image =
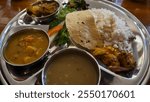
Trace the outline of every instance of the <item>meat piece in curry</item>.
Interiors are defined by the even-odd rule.
[[[108,68],[114,72],[118,72],[127,71],[131,70],[135,68],[136,64],[135,60],[132,54],[126,51],[122,51],[118,49],[111,46],[107,46],[105,47],[99,48],[95,48],[93,52],[92,50],[93,55],[97,57],[101,62],[107,66],[108,66]]]
[[[27,13],[32,16],[39,17],[50,15],[57,11],[57,10],[59,6],[59,4],[55,1],[40,1],[36,4],[32,5],[27,8]]]

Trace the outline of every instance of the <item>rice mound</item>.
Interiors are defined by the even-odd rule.
[[[126,22],[126,21],[118,17],[115,13],[115,12],[102,8],[100,9],[91,9],[82,11],[78,11],[67,14],[66,19],[66,26],[70,35],[71,38],[78,44],[84,47],[89,49],[93,49],[97,47],[99,47],[112,46],[121,50],[130,51],[131,53],[132,49],[130,41],[131,38],[135,38],[134,34],[132,32]]]
[[[111,45],[120,49],[121,50],[131,50],[131,44],[129,44],[129,38],[135,37],[134,36],[132,32],[127,24],[124,20],[120,18],[113,12],[109,10],[101,8],[102,9],[91,9],[90,11],[92,14],[95,20],[96,26],[100,35],[101,34],[102,38],[103,36],[104,44],[105,46],[110,45]]]

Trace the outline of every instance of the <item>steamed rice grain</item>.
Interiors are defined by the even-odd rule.
[[[124,20],[120,18],[113,12],[109,10],[105,9],[101,8],[103,9],[91,9],[90,11],[95,19],[96,26],[98,30],[98,31],[101,35],[102,37],[103,35],[104,43],[105,46],[110,45],[114,45],[112,46],[117,47],[122,50],[131,50],[131,44],[129,44],[129,38],[134,37],[134,36],[132,32],[127,24]]]

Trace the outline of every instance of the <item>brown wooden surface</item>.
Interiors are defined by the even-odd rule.
[[[150,34],[150,0],[109,0],[112,1],[121,6],[122,6],[128,10],[136,16],[145,26],[148,30]],[[29,5],[35,1],[38,1],[36,0],[0,0],[0,34],[4,28],[9,21],[19,12]],[[150,81],[147,83],[150,84]]]

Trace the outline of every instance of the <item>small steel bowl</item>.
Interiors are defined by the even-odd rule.
[[[47,22],[52,20],[56,15],[60,8],[60,5],[58,1],[52,0],[44,0],[42,1],[38,1],[34,3],[26,9],[27,15],[33,19],[34,21],[39,22]],[[56,5],[56,9],[51,13],[47,13],[49,10],[45,7],[47,6],[43,7],[42,8],[41,4],[49,4],[50,3],[55,3]],[[39,5],[38,7],[33,7],[36,6]],[[46,9],[48,10],[46,12],[45,8]],[[45,10],[45,13],[44,11]]]
[[[65,48],[55,52],[47,61],[44,66],[44,68],[41,75],[41,81],[42,85],[48,85],[47,81],[48,75],[47,76],[48,72],[48,69],[53,68],[49,66],[53,63],[55,63],[53,62],[60,58],[62,58],[62,56],[66,56],[65,57],[69,54],[73,55],[75,54],[82,57],[82,58],[86,58],[87,61],[87,58],[89,62],[91,62],[93,67],[91,68],[95,68],[95,73],[97,74],[96,78],[94,77],[96,80],[95,82],[94,80],[94,85],[98,85],[100,84],[101,76],[101,71],[98,63],[96,59],[88,52],[82,49],[74,47],[73,48],[71,47],[69,48]],[[74,83],[70,82],[71,84],[65,84],[67,83],[63,84],[65,83],[61,84],[57,84],[60,85],[80,85],[79,83],[76,83],[76,81],[72,82]],[[81,65],[80,67],[79,63],[75,63],[74,61],[75,65],[80,69],[78,70],[82,70],[83,67],[86,67],[84,66],[83,65],[81,69]],[[82,80],[81,76],[79,79],[78,77],[77,80],[83,81]],[[88,73],[87,75],[91,76],[92,75]],[[87,76],[83,74],[82,77],[83,77]],[[93,83],[92,83],[88,85],[93,85]],[[56,80],[58,79],[52,78]],[[89,80],[88,78],[85,79]],[[65,67],[67,65],[66,63]],[[65,70],[66,72],[68,71],[66,70]],[[58,74],[59,73],[55,74],[58,75]],[[82,84],[84,85],[82,82],[81,86]],[[73,68],[72,66],[71,68]],[[81,73],[79,74],[81,75]],[[87,83],[89,83],[88,81]],[[86,83],[85,85],[87,85]],[[75,72],[76,74],[76,71]],[[91,70],[90,72],[91,73]]]
[[[11,66],[11,68],[24,70],[28,69],[34,65],[34,66],[46,57],[47,54],[50,46],[50,40],[48,34],[43,30],[39,28],[31,28],[33,27],[27,28],[23,28],[23,27],[21,28],[10,36],[7,40],[3,47],[2,48],[2,57],[6,63],[10,66]],[[5,51],[7,47],[10,42],[11,39],[17,35],[24,33],[27,34],[25,33],[29,34],[27,33],[36,34],[37,32],[43,35],[44,35],[48,42],[48,44],[47,44],[45,49],[47,50],[43,51],[45,53],[43,53],[36,59],[28,63],[22,64],[14,63],[13,61],[13,63],[9,61],[8,60],[5,56]],[[13,51],[13,48],[12,49]]]

